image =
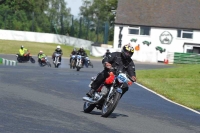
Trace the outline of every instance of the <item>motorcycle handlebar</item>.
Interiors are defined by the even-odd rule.
[[[127,73],[126,75],[129,79],[130,81],[135,82]]]
[[[120,73],[121,73],[121,71],[117,71],[117,68],[113,67],[112,68],[111,66],[110,71],[114,72],[115,71],[117,75]],[[126,73],[127,78],[132,82],[136,82],[132,79],[132,77],[127,74]]]

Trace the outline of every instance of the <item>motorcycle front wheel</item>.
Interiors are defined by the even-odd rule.
[[[35,62],[34,58],[30,57],[30,59],[31,63],[35,63]]]
[[[54,64],[56,69],[57,68],[59,67],[59,64],[57,60],[56,60]]]
[[[55,64],[55,68],[58,68],[59,66],[59,64]]]
[[[91,61],[89,65],[93,68],[93,63],[92,65]]]
[[[52,67],[51,66],[50,62],[48,62],[46,63],[48,67]]]
[[[43,67],[47,64],[45,63],[41,63],[40,66]]]
[[[80,71],[80,67],[77,67],[77,71]]]
[[[101,113],[102,115],[100,116],[105,117],[107,117],[113,112],[117,105],[120,99],[121,95],[121,93],[114,92],[116,93],[114,94],[110,97],[109,101],[105,101],[102,107],[102,112]]]
[[[74,60],[72,59],[70,63],[70,69],[74,68]]]
[[[88,102],[84,102],[83,109],[85,113],[89,113],[95,108],[95,104],[91,104]]]

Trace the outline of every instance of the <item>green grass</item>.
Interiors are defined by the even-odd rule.
[[[171,68],[160,69],[154,70],[138,70],[137,73],[137,78],[139,83],[172,100],[176,102],[184,105],[191,108],[198,110],[200,109],[200,65],[196,64],[190,64],[185,65],[173,65],[177,67]]]
[[[2,40],[0,40],[0,53],[5,54],[14,54],[18,53],[19,50],[21,45],[22,45],[26,48],[29,49],[31,54],[33,55],[37,55],[41,49],[47,56],[51,56],[55,49],[58,44],[48,43],[39,43],[35,42],[19,41]],[[70,54],[74,47],[73,46],[65,45],[60,45],[63,51],[63,57],[69,57]],[[90,51],[88,50],[86,50],[88,56],[92,59],[101,59],[101,57],[98,57],[90,56]],[[76,48],[77,50],[80,48]]]

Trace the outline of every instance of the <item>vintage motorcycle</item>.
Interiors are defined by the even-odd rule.
[[[16,54],[17,60],[19,63],[27,62],[30,61],[31,63],[35,63],[35,60],[32,56],[29,51],[23,56],[18,55],[20,54]]]
[[[85,67],[91,66],[93,69],[93,65],[90,59],[88,58],[90,57],[85,57],[85,59],[87,63],[86,64],[87,66]]]
[[[123,83],[125,83],[129,84],[132,82],[134,82],[129,75],[120,71],[118,72],[115,73],[117,74],[113,74],[113,72],[110,72],[110,76],[109,77],[111,80],[106,81],[101,85],[100,86],[91,98],[86,96],[87,97],[83,97],[83,101],[85,101],[83,107],[83,109],[85,113],[90,113],[96,106],[96,108],[101,110],[101,116],[103,117],[107,117],[113,112],[117,105],[121,97],[122,93],[122,89]],[[88,87],[91,87],[91,83],[96,79],[94,78],[90,79],[92,80]]]
[[[51,63],[49,62],[47,57],[43,57],[41,60],[40,66],[44,67],[45,66],[51,67]]]
[[[71,55],[71,58],[70,69],[72,68],[75,69],[76,65],[76,55]]]
[[[58,68],[60,66],[61,62],[59,62],[60,57],[61,59],[61,54],[57,53],[55,53],[54,56],[55,60],[54,58],[54,62],[55,68]]]
[[[84,56],[78,55],[76,57],[76,67],[77,71],[81,71],[80,70],[83,66],[83,60]]]

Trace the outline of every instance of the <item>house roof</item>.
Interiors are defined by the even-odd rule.
[[[118,0],[118,6],[116,16],[115,24],[130,25],[150,26],[155,27],[177,28],[188,29],[200,29],[200,0]]]

